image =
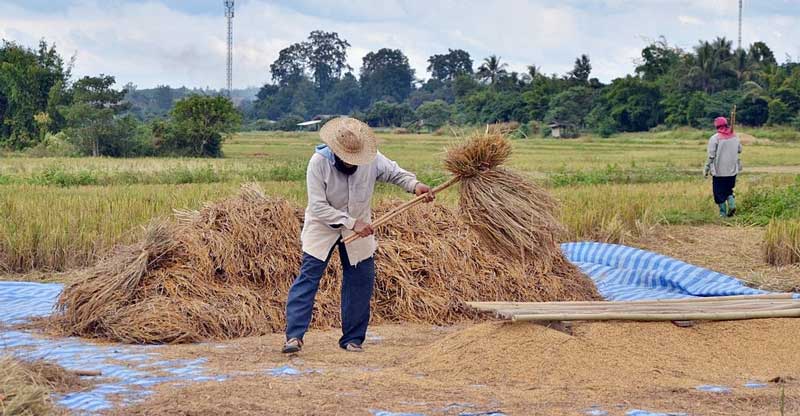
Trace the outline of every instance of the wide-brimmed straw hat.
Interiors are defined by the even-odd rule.
[[[329,146],[335,155],[347,163],[353,165],[366,165],[373,161],[377,153],[377,140],[373,132],[368,125],[356,119],[348,117],[338,117],[327,122],[320,130],[320,136],[323,142]]]

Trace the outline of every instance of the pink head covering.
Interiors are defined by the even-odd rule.
[[[725,117],[719,116],[714,121],[714,125],[721,139],[728,139],[734,135],[733,128],[728,125],[728,121]]]

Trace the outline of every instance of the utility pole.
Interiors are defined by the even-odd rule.
[[[742,49],[742,6],[743,0],[739,0],[739,5],[738,26],[738,49]]]
[[[224,0],[225,10],[225,14],[227,21],[227,95],[229,99],[231,97],[233,72],[233,28],[234,6],[234,0]]]

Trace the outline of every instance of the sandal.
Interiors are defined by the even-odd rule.
[[[289,338],[285,343],[281,351],[283,353],[296,353],[301,351],[303,344],[303,340],[296,338]]]
[[[351,352],[362,352],[364,351],[363,347],[359,344],[353,342],[349,342],[351,343],[348,343],[343,347],[346,351]]]

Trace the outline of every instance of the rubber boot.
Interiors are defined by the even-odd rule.
[[[728,209],[727,216],[730,217],[734,216],[736,211],[735,199],[734,195],[730,195],[727,200],[727,207]]]
[[[725,202],[718,204],[719,208],[719,213],[720,217],[727,217],[727,207]]]

